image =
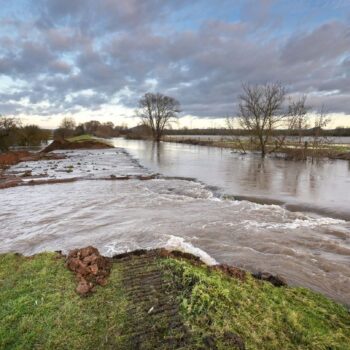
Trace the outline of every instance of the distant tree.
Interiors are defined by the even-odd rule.
[[[74,135],[76,124],[74,119],[70,117],[64,117],[61,122],[59,126],[59,128],[54,131],[54,139],[64,140],[65,139]]]
[[[153,139],[158,142],[161,138],[164,132],[165,127],[169,127],[171,123],[177,119],[177,115],[180,111],[180,103],[175,99],[171,97],[158,93],[146,93],[139,101],[139,108],[137,113],[141,120],[143,124],[149,127],[152,131]]]
[[[290,101],[288,108],[288,114],[292,117],[290,125],[290,129],[293,130],[293,129],[297,132],[299,144],[302,144],[302,139],[306,131],[309,127],[309,119],[307,114],[309,109],[306,105],[306,99],[308,98],[304,94],[299,100],[295,101]]]
[[[114,124],[111,122],[107,122],[98,126],[98,127],[94,134],[95,136],[100,137],[106,138],[113,137],[114,131]]]
[[[8,150],[9,147],[13,145],[17,142],[18,130],[20,126],[21,122],[20,120],[14,117],[7,117],[0,115],[0,151],[4,151]]]
[[[95,134],[97,130],[101,125],[101,123],[97,120],[91,120],[89,121],[84,123],[85,132],[86,134],[95,135]]]
[[[325,111],[325,107],[323,105],[321,109],[317,114],[314,121],[314,125],[311,131],[311,137],[310,144],[312,152],[311,156],[313,161],[315,157],[319,157],[323,153],[323,149],[331,142],[324,131],[324,130],[331,121],[331,120],[327,115]]]
[[[70,117],[64,117],[61,122],[59,126],[59,128],[70,130],[74,130],[76,126],[76,122],[75,122],[74,118]]]
[[[47,131],[42,129],[36,125],[28,125],[21,128],[18,133],[19,134],[18,139],[18,144],[21,146],[40,146],[42,142],[46,142],[50,137],[50,132]]]
[[[283,145],[286,136],[279,137],[275,131],[279,128],[285,128],[290,129],[296,124],[296,117],[300,114],[299,109],[304,107],[305,101],[301,100],[297,102],[285,109],[284,104],[286,96],[286,88],[279,83],[270,83],[263,85],[252,85],[242,84],[243,93],[239,96],[238,115],[238,120],[241,127],[249,132],[257,141],[263,158],[268,151],[268,146],[272,141],[274,146],[271,152],[275,151]]]

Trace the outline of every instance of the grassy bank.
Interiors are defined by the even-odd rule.
[[[67,138],[66,141],[73,143],[93,142],[97,142],[112,146],[111,142],[109,142],[109,140],[103,138],[99,138],[89,134],[84,134],[78,136]]]
[[[288,142],[278,149],[279,154],[285,154],[287,159],[301,160],[308,157],[311,158],[333,158],[350,160],[350,145],[342,145],[330,143],[325,144],[317,148],[313,148],[310,146],[305,150],[302,144],[294,142]],[[203,140],[189,137],[184,138],[170,137],[164,137],[164,142],[170,142],[213,147],[226,148],[241,152],[259,152],[260,150],[258,145],[247,140],[240,140],[232,138],[232,140],[225,139],[219,140],[210,140],[210,138]],[[267,147],[267,152],[272,152],[275,148],[275,144],[269,144]]]
[[[306,289],[285,287],[278,288],[267,282],[258,281],[248,274],[244,282],[226,276],[219,272],[213,272],[201,267],[195,267],[185,261],[165,260],[161,263],[167,268],[168,278],[178,285],[182,291],[179,297],[182,312],[188,325],[197,338],[198,345],[204,337],[212,337],[216,342],[217,349],[229,349],[234,334],[245,340],[246,349],[350,349],[350,316],[347,310],[343,307],[318,294]]]
[[[76,282],[73,275],[65,266],[65,259],[55,253],[43,253],[30,258],[12,254],[0,255],[0,349],[178,349],[180,345],[184,349],[239,349],[244,343],[246,349],[350,349],[350,315],[345,308],[320,295],[302,288],[275,287],[269,283],[256,280],[248,274],[244,282],[203,266],[195,266],[190,261],[166,257],[143,255],[114,261],[107,286],[98,288],[92,296],[82,298],[75,293]]]

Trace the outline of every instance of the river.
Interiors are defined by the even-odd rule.
[[[139,248],[166,247],[189,251],[200,256],[206,262],[212,264],[219,262],[237,265],[252,271],[262,270],[280,274],[292,285],[308,287],[350,306],[350,238],[349,207],[349,164],[345,161],[298,163],[268,158],[263,161],[255,156],[243,156],[221,149],[170,143],[163,143],[157,146],[150,142],[114,139],[117,149],[64,152],[69,156],[64,161],[55,160],[20,164],[9,169],[18,173],[32,167],[34,175],[51,178],[80,177],[80,181],[69,183],[14,187],[0,191],[0,252],[15,251],[27,254],[48,250],[66,250],[91,244],[99,248],[103,254],[110,255]],[[160,173],[158,178],[140,181],[136,176]],[[115,176],[134,175],[130,180],[115,180]],[[241,199],[245,197],[261,203]]]

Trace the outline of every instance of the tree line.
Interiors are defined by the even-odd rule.
[[[47,142],[51,136],[52,133],[51,130],[42,129],[36,125],[29,125],[23,126],[20,119],[12,117],[6,117],[0,115],[0,151],[4,151],[8,150],[11,146],[21,146],[25,147],[30,146],[40,146],[43,142]]]
[[[309,112],[312,108],[306,104],[306,95],[294,100],[287,95],[286,88],[280,83],[268,83],[263,85],[256,85],[242,84],[242,92],[238,98],[236,111],[226,120],[227,124],[225,129],[219,129],[220,134],[241,136],[246,135],[250,136],[252,141],[259,147],[262,157],[269,153],[278,151],[285,144],[287,136],[295,136],[299,138],[301,145],[303,136],[310,136],[319,140],[331,132],[324,130],[329,122],[324,112],[320,112],[311,126]],[[176,121],[181,110],[180,103],[177,99],[160,93],[146,93],[139,101],[136,113],[141,122],[138,130],[150,135],[153,140],[159,142],[165,134],[176,133],[171,131],[172,124]],[[65,117],[58,128],[54,131],[53,138],[58,139],[63,139],[84,134],[89,134],[104,138],[121,136],[130,133],[126,126],[116,126],[111,122],[102,123],[94,120],[76,125],[73,118]],[[48,138],[47,133],[34,125],[22,127],[18,125],[15,118],[7,118],[1,117],[0,130],[0,148],[5,149],[14,143],[19,145],[38,144]],[[332,132],[338,136],[348,136],[350,128],[339,128]],[[210,129],[211,134],[215,134],[217,130]],[[203,130],[198,129],[197,132],[203,134]],[[188,130],[181,130],[185,135]]]
[[[97,137],[105,138],[118,137],[126,134],[127,130],[127,125],[115,126],[112,121],[102,123],[96,120],[92,120],[87,122],[81,123],[77,125],[74,118],[68,117],[64,117],[61,122],[58,129],[54,130],[53,138],[57,140],[63,140],[72,137],[87,134]]]

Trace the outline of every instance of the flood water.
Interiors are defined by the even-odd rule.
[[[245,199],[257,202],[279,204],[290,210],[309,211],[350,221],[350,161],[338,160],[325,160],[310,162],[299,162],[273,158],[267,158],[263,160],[257,155],[242,155],[227,149],[174,143],[162,143],[158,146],[152,142],[120,139],[115,139],[115,145],[124,147],[145,166],[157,172],[171,176],[193,177],[209,185],[218,187],[223,193],[234,196],[238,199]]]
[[[115,143],[123,149],[66,152],[67,160],[36,162],[34,174],[43,178],[80,177],[80,182],[15,187],[0,191],[0,252],[14,251],[31,254],[47,250],[66,250],[91,244],[99,248],[103,254],[110,255],[139,248],[167,247],[189,251],[200,256],[208,263],[222,262],[240,266],[253,271],[261,270],[282,275],[293,285],[309,287],[350,306],[350,222],[345,219],[349,212],[349,167],[346,161],[326,162],[317,164],[291,163],[280,160],[267,159],[263,162],[257,157],[242,157],[227,150],[165,143],[158,147],[146,142],[117,139]],[[255,203],[245,200],[236,200],[227,194],[265,198],[316,207],[323,204],[327,211],[332,207],[335,215],[319,215],[301,210],[291,211],[280,205]],[[155,172],[163,174],[156,179],[142,180],[135,178],[127,180],[105,180],[112,175],[131,175],[150,174]],[[35,165],[23,163],[9,169],[19,173]],[[191,180],[182,177],[196,178]]]

